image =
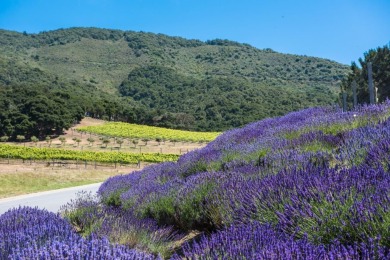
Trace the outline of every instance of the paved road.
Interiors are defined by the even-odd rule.
[[[37,206],[38,208],[45,209],[52,212],[57,212],[60,208],[60,207],[76,197],[76,193],[83,190],[84,191],[95,193],[98,189],[101,183],[96,183],[98,184],[93,184],[81,186],[49,191],[42,192],[31,194],[2,199],[0,199],[0,215],[7,211],[9,209],[20,206],[29,206],[33,207]]]

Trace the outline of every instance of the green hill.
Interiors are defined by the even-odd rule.
[[[311,57],[277,53],[269,49],[260,50],[249,45],[220,39],[212,40],[206,42],[150,33],[92,28],[72,28],[31,34],[0,30],[0,87],[11,85],[49,85],[53,88],[61,88],[87,100],[83,103],[85,112],[93,116],[144,124],[203,131],[208,130],[218,131],[239,126],[252,121],[307,107],[334,103],[337,97],[339,83],[349,71],[348,67],[329,60]]]

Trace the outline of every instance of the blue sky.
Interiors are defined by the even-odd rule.
[[[193,39],[208,40],[218,38],[227,39],[249,44],[258,48],[270,48],[276,51],[287,53],[320,57],[337,61],[349,65],[351,61],[355,61],[370,49],[390,43],[390,0],[126,0],[0,0],[0,28],[22,32],[35,33],[61,28],[78,27],[96,27],[159,33]]]

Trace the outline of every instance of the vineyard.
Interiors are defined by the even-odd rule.
[[[155,163],[167,161],[176,161],[179,156],[174,154],[144,153],[132,153],[116,151],[110,151],[104,152],[69,150],[54,148],[43,148],[27,147],[4,144],[0,144],[0,158],[7,158],[24,159],[43,160],[53,159],[70,160],[93,161],[101,162],[114,163],[118,162],[125,164],[136,164],[141,161],[146,162]]]
[[[196,132],[177,130],[169,129],[165,128],[148,126],[142,125],[131,124],[119,122],[109,122],[102,125],[81,127],[77,128],[78,132],[79,131],[98,134],[106,136],[126,138],[139,139],[148,139],[153,140],[157,139],[166,140],[176,141],[199,142],[209,142],[215,139],[220,133],[216,132]]]

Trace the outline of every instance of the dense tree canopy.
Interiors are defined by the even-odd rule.
[[[331,104],[335,98],[328,88],[319,86],[305,91],[279,86],[270,86],[264,85],[260,88],[251,80],[234,76],[228,77],[222,77],[210,76],[204,79],[195,79],[189,76],[183,75],[172,69],[161,66],[153,65],[135,69],[129,74],[127,79],[119,86],[119,92],[124,96],[130,97],[150,110],[155,110],[156,115],[151,123],[159,126],[200,130],[221,130],[239,126],[254,121],[259,118],[282,115],[286,111],[290,111],[319,104]]]
[[[11,139],[16,139],[16,135],[23,135],[27,137],[36,136],[43,137],[50,134],[57,134],[61,133],[63,129],[69,128],[75,121],[79,121],[84,115],[82,108],[76,102],[73,98],[67,95],[61,95],[61,93],[42,88],[36,86],[32,87],[11,86],[4,88],[0,97],[0,136],[11,136]]]

